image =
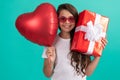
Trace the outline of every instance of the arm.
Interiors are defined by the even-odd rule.
[[[51,76],[53,72],[53,69],[56,56],[55,53],[55,48],[53,47],[49,47],[46,52],[47,58],[45,58],[44,62],[44,66],[43,70],[44,74],[48,77],[52,77]]]
[[[51,76],[53,72],[53,67],[54,63],[49,61],[49,59],[47,57],[44,61],[44,68],[43,69],[44,73],[47,77],[51,77]]]
[[[95,57],[93,61],[90,63],[89,64],[87,68],[86,69],[85,75],[86,74],[88,76],[92,74],[96,67],[99,61],[100,57]]]
[[[100,57],[94,57],[94,60],[90,63],[89,64],[86,69],[86,70],[85,74],[89,76],[90,75],[92,74],[98,64]],[[101,44],[103,48],[104,49],[108,41],[107,42],[106,38],[102,38],[101,40]]]

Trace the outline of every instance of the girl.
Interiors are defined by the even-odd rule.
[[[78,17],[78,13],[76,9],[70,4],[61,4],[58,8],[57,12],[58,14],[59,24],[60,32],[56,37],[55,42],[54,40],[53,46],[49,47],[45,47],[45,49],[43,53],[42,57],[45,58],[44,63],[44,70],[43,68],[44,73],[47,77],[51,77],[52,80],[86,80],[86,75],[88,76],[92,74],[92,73],[96,67],[99,61],[100,57],[94,57],[94,58],[91,62],[90,56],[81,54],[81,53],[76,52],[72,51],[70,51],[71,44],[73,37],[75,29],[75,27]],[[106,39],[102,39],[102,43],[103,47],[104,48],[106,44]]]

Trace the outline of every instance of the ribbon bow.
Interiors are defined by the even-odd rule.
[[[88,39],[90,41],[97,41],[103,36],[103,32],[102,29],[103,31],[103,26],[101,24],[97,24],[93,25],[92,22],[93,21],[90,21],[87,23],[86,32],[84,39]]]
[[[89,21],[87,24],[87,26],[83,26],[83,25],[79,27],[76,28],[76,32],[80,30],[81,31],[87,32],[86,33],[84,39],[86,39],[90,41],[98,41],[101,37],[105,37],[105,33],[101,30],[103,30],[103,26],[101,24],[97,23],[98,24],[93,25],[92,21]]]

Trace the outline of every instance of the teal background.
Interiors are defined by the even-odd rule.
[[[20,34],[15,27],[15,21],[17,17],[21,14],[34,11],[36,7],[40,4],[44,2],[49,2],[55,6],[57,8],[58,5],[62,3],[70,3],[74,5],[77,9],[79,12],[85,9],[87,9],[98,13],[106,16],[110,18],[107,34],[108,43],[106,47],[103,51],[103,53],[99,63],[96,69],[92,75],[87,78],[89,80],[119,80],[120,65],[119,60],[120,62],[120,52],[119,54],[120,47],[119,49],[120,41],[120,25],[119,27],[120,19],[120,7],[119,9],[120,1],[118,0],[0,0],[0,80],[49,80],[44,75],[42,70],[43,66],[43,60],[41,57],[43,49],[43,46],[40,46],[31,42],[27,40],[22,36]]]

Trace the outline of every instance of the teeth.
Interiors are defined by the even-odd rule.
[[[65,28],[69,28],[71,26],[64,26]]]
[[[68,27],[70,26],[66,26],[64,27]]]

